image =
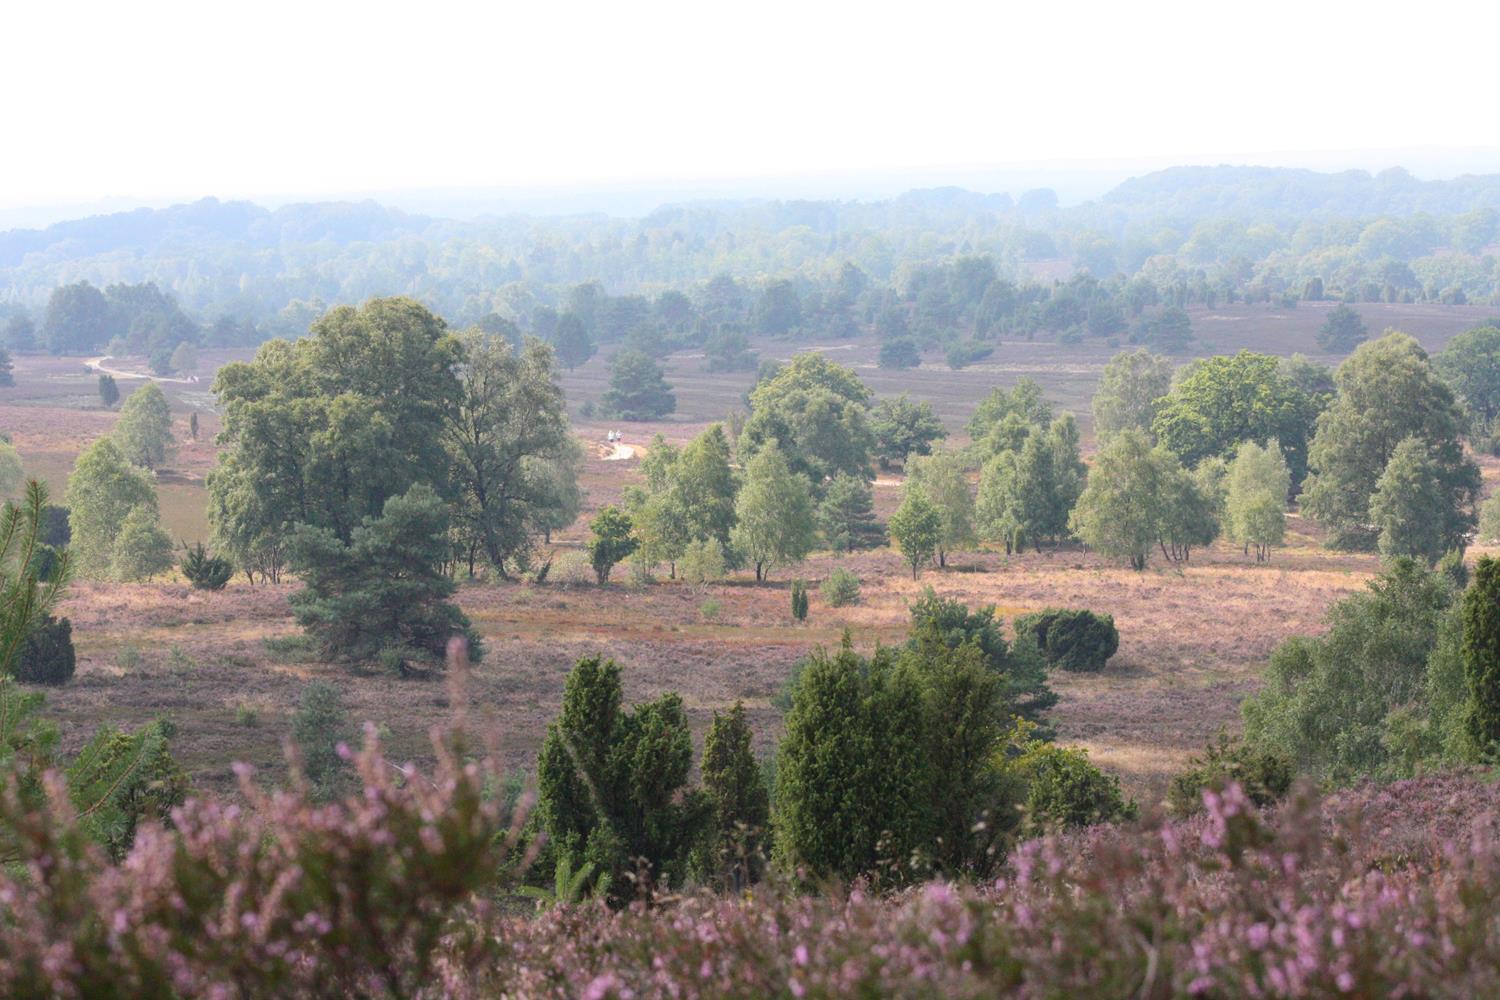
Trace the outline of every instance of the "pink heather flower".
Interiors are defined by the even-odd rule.
[[[806,991],[802,984],[796,978],[792,978],[789,982],[788,986],[790,991],[794,997],[800,998],[804,996]]]
[[[797,966],[804,967],[808,964],[809,954],[806,946],[802,944],[798,944],[794,951],[794,961]]]
[[[1353,990],[1355,983],[1353,975],[1347,971],[1339,972],[1336,978],[1336,984],[1339,990],[1346,993]]]

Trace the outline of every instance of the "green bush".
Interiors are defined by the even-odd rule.
[[[71,624],[68,618],[57,619],[47,615],[28,635],[21,651],[17,666],[16,679],[25,683],[52,685],[63,685],[74,675],[76,664],[75,652],[71,639]]]
[[[181,569],[184,576],[196,589],[215,591],[222,590],[227,584],[233,573],[232,563],[221,557],[209,555],[203,544],[200,542],[187,549],[181,563]]]
[[[798,621],[805,621],[808,613],[808,592],[806,582],[799,579],[792,582],[790,595],[792,616]]]
[[[1122,796],[1117,778],[1102,771],[1090,762],[1086,751],[1033,740],[1022,742],[1019,756],[1007,762],[1005,770],[1024,785],[1022,828],[1027,833],[1037,834],[1135,818],[1137,806]]]
[[[1203,755],[1194,757],[1188,770],[1174,777],[1168,791],[1168,807],[1176,815],[1187,817],[1203,809],[1203,791],[1222,792],[1230,783],[1238,783],[1251,801],[1258,806],[1270,805],[1287,795],[1294,778],[1293,766],[1289,757],[1279,750],[1254,746],[1220,733],[1217,739],[1209,744]]]
[[[844,568],[840,567],[834,569],[820,587],[820,591],[826,603],[831,607],[842,607],[858,604],[860,600],[860,580],[855,574]]]
[[[1018,617],[1014,623],[1017,634],[1028,632],[1033,636],[1048,665],[1071,671],[1096,672],[1101,670],[1118,649],[1119,636],[1111,615],[1100,615],[1085,609],[1048,609],[1043,611]]]

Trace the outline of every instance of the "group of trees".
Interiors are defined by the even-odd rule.
[[[1081,753],[1053,748],[1026,719],[1052,703],[1041,655],[1028,638],[1011,647],[989,607],[976,612],[928,592],[912,608],[912,629],[906,646],[861,657],[847,639],[837,652],[815,651],[793,673],[786,727],[775,756],[774,779],[752,754],[752,733],[742,706],[715,715],[704,743],[700,788],[691,788],[692,742],[681,697],[671,693],[625,710],[618,665],[595,658],[580,660],[566,682],[561,712],[549,728],[538,761],[540,825],[557,871],[582,872],[594,892],[619,902],[694,878],[720,888],[737,888],[759,877],[769,859],[810,879],[866,875],[894,883],[931,872],[983,875],[999,866],[1014,835],[1116,818],[1130,812],[1115,782],[1095,770]]]
[[[1493,760],[1500,742],[1500,630],[1495,608],[1500,607],[1500,561],[1481,556],[1470,583],[1460,560],[1449,556],[1435,571],[1410,558],[1398,557],[1362,592],[1339,601],[1328,613],[1329,630],[1319,637],[1295,637],[1284,642],[1272,656],[1265,689],[1244,704],[1245,738],[1252,747],[1271,748],[1290,756],[1297,769],[1325,781],[1344,785],[1369,776],[1387,779],[1409,776],[1431,766]]]
[[[203,332],[180,308],[175,299],[150,282],[133,285],[111,284],[101,291],[86,281],[57,287],[49,298],[39,334],[46,347],[57,355],[107,351],[112,354],[143,354],[156,372],[191,371],[196,365],[195,346],[202,342]],[[13,339],[26,339],[29,327],[10,331]]]
[[[310,584],[297,613],[330,655],[366,656],[379,645],[404,669],[417,660],[438,661],[448,638],[468,625],[445,600],[453,585],[445,567],[463,561],[506,575],[529,564],[536,539],[576,517],[578,449],[569,432],[551,349],[533,340],[517,352],[505,338],[479,330],[457,332],[410,298],[390,298],[332,311],[318,321],[306,339],[266,343],[252,361],[221,368],[214,386],[224,411],[220,458],[207,479],[214,544],[250,577],[273,580],[288,566]]]
[[[69,478],[66,499],[76,571],[83,577],[129,581],[147,579],[170,569],[174,561],[172,541],[161,527],[155,476],[176,454],[170,406],[157,384],[148,382],[127,397],[111,435],[96,441],[81,453]]]
[[[1094,405],[1100,448],[1090,469],[1081,461],[1079,428],[1070,414],[1055,415],[1036,384],[1027,378],[982,400],[968,423],[968,448],[932,450],[942,431],[929,408],[902,397],[871,407],[870,393],[854,373],[810,352],[765,372],[749,395],[751,413],[733,442],[718,428],[693,445],[692,471],[671,472],[678,453],[658,439],[646,461],[646,486],[626,499],[643,562],[673,564],[690,544],[710,542],[756,570],[756,577],[803,558],[817,542],[817,527],[832,549],[879,543],[868,485],[872,458],[905,465],[903,499],[887,528],[916,576],[929,560],[945,566],[948,554],[986,541],[1012,552],[1072,538],[1141,570],[1155,552],[1176,563],[1224,535],[1263,562],[1284,537],[1287,505],[1300,498],[1303,512],[1331,528],[1331,543],[1435,560],[1463,545],[1476,520],[1477,468],[1464,454],[1463,437],[1500,406],[1477,371],[1464,386],[1476,403],[1460,403],[1436,366],[1409,336],[1391,334],[1361,345],[1335,374],[1297,355],[1287,360],[1250,352],[1200,359],[1174,370],[1168,359],[1140,349],[1120,353],[1107,365]],[[1481,352],[1485,332],[1477,331],[1454,350]]]
[[[1013,197],[939,188],[875,202],[751,201],[664,207],[643,217],[495,218],[468,222],[412,216],[373,204],[295,205],[273,211],[212,201],[0,235],[0,284],[33,329],[0,327],[12,350],[50,339],[48,295],[82,275],[120,276],[131,290],[157,287],[203,320],[204,330],[193,334],[153,300],[141,322],[108,320],[95,297],[66,292],[69,350],[101,349],[118,335],[157,355],[179,342],[250,345],[267,335],[299,335],[331,304],[349,304],[400,287],[460,324],[508,325],[554,343],[564,364],[574,367],[602,346],[627,343],[647,354],[690,345],[715,369],[754,368],[746,335],[841,337],[863,330],[877,334],[891,363],[906,364],[936,348],[956,367],[982,358],[998,337],[1121,338],[1172,354],[1193,334],[1184,306],[1230,302],[1473,302],[1493,300],[1500,288],[1495,256],[1486,252],[1499,234],[1492,179],[1423,183],[1399,170],[1379,177],[1185,168],[1134,179],[1095,203],[1064,208],[1044,189]],[[1070,264],[1079,280],[1035,280],[1029,265],[1040,260]]]
[[[679,450],[658,435],[648,448],[642,464],[644,484],[627,490],[625,501],[637,559],[649,569],[665,563],[674,577],[682,556],[709,546],[728,564],[752,566],[759,580],[778,568],[802,560],[822,538],[831,549],[848,550],[879,545],[884,536],[873,514],[872,461],[878,454],[888,463],[928,452],[933,441],[945,433],[928,406],[902,398],[870,408],[871,394],[855,373],[815,353],[799,354],[784,367],[768,369],[749,396],[751,411],[735,439],[717,424]]]

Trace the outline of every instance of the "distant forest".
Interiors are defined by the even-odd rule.
[[[884,201],[733,201],[667,205],[642,218],[509,216],[459,221],[412,215],[371,202],[298,204],[276,209],[210,199],[160,210],[144,209],[0,234],[0,346],[72,353],[112,347],[151,355],[163,366],[176,345],[250,346],[272,336],[299,336],[326,308],[382,295],[411,295],[458,325],[479,324],[510,335],[535,334],[555,344],[565,365],[583,361],[601,344],[628,340],[647,353],[715,344],[725,366],[745,358],[739,340],[748,334],[823,337],[876,332],[888,346],[887,361],[900,365],[916,351],[944,347],[955,366],[983,357],[987,342],[1003,336],[1126,340],[1172,351],[1192,337],[1181,311],[1186,305],[1298,301],[1500,303],[1500,175],[1425,182],[1398,168],[1378,173],[1227,167],[1174,168],[1127,181],[1097,201],[1063,209],[1052,191],[983,195],[955,188],[915,191]]]

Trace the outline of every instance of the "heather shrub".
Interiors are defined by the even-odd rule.
[[[858,604],[860,600],[860,580],[854,573],[842,567],[836,567],[820,586],[820,591],[828,606],[837,608]]]
[[[1119,636],[1111,615],[1101,615],[1085,609],[1049,609],[1019,617],[1013,622],[1018,635],[1024,632],[1031,634],[1049,666],[1077,672],[1096,672],[1101,670],[1118,649]]]
[[[468,762],[464,737],[453,732],[435,742],[437,765],[430,775],[410,773],[385,762],[372,731],[367,730],[365,750],[357,757],[361,794],[320,806],[296,791],[264,792],[240,769],[245,806],[194,799],[172,812],[173,827],[145,824],[123,863],[115,867],[84,833],[85,817],[49,777],[49,794],[33,805],[9,776],[0,792],[0,825],[15,836],[19,864],[0,873],[0,994],[12,996],[410,996],[451,994],[500,957],[483,932],[491,912],[477,893],[503,887],[507,872],[526,865],[515,853],[520,824],[487,790],[499,772],[489,762]]]
[[[1256,806],[1268,806],[1284,798],[1290,790],[1295,776],[1290,758],[1275,748],[1253,746],[1221,732],[1202,754],[1191,759],[1189,769],[1173,778],[1169,787],[1167,801],[1169,809],[1177,816],[1190,815],[1202,810],[1204,791],[1222,793],[1232,784],[1238,785]]]
[[[24,683],[47,685],[62,685],[72,678],[75,671],[76,659],[71,636],[71,624],[68,618],[58,619],[47,614],[29,633],[22,647],[17,663],[15,678]]]

